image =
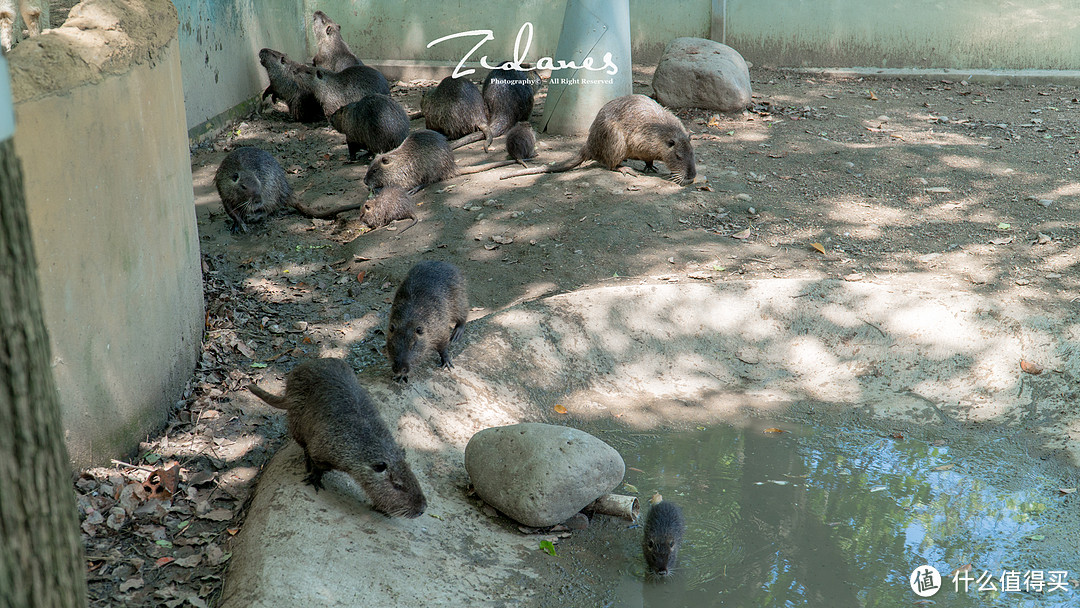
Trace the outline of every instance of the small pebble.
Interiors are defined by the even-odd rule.
[[[1038,204],[1044,207],[1049,207],[1053,203],[1053,199],[1038,199]]]
[[[744,201],[748,202],[748,201],[752,200],[752,198],[749,194],[743,193],[739,193],[734,197],[738,200]]]

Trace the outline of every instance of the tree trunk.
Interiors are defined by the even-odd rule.
[[[73,607],[86,605],[86,580],[70,466],[64,442],[59,403],[50,363],[50,351],[41,305],[20,166],[15,155],[12,138],[0,142],[0,546],[0,607]]]

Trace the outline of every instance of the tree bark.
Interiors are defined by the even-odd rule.
[[[0,142],[0,546],[0,607],[71,607],[87,605],[85,570],[69,461],[64,442],[59,401],[50,365],[51,353],[43,317],[20,166],[15,155],[12,138]]]

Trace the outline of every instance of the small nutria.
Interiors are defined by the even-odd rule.
[[[517,161],[501,161],[462,169],[457,166],[446,138],[441,134],[430,130],[422,129],[413,132],[394,150],[378,156],[370,164],[363,182],[371,189],[376,191],[388,186],[396,186],[414,194],[425,186],[457,176],[471,174],[511,164]]]
[[[535,135],[530,123],[526,121],[518,123],[506,133],[506,148],[509,155],[520,164],[527,167],[525,161],[535,157]]]
[[[312,61],[314,66],[328,69],[335,72],[341,71],[349,67],[364,64],[351,51],[342,38],[340,31],[341,27],[321,11],[314,11],[312,28],[316,44],[317,51]]]
[[[353,102],[342,107],[329,118],[334,128],[345,135],[349,151],[350,161],[354,161],[360,149],[367,150],[371,155],[387,152],[399,146],[408,135],[410,126],[406,110],[397,102],[384,94],[370,94],[359,101]]]
[[[452,264],[440,261],[422,261],[413,266],[396,292],[391,309],[387,336],[386,351],[396,380],[407,381],[413,363],[431,348],[440,355],[442,367],[449,369],[453,366],[447,347],[461,337],[467,319],[468,303],[465,280],[459,269]]]
[[[284,53],[268,48],[262,48],[259,53],[260,62],[267,73],[270,83],[262,95],[262,99],[270,97],[272,102],[275,98],[285,102],[288,107],[291,118],[299,122],[315,122],[325,118],[321,105],[315,95],[298,84],[293,75],[296,66],[302,65],[289,59]]]
[[[501,135],[516,123],[529,120],[534,104],[534,87],[538,81],[537,77],[521,70],[513,69],[513,62],[505,62],[500,67],[490,71],[483,82],[482,93],[489,117],[489,125],[495,137]]]
[[[630,159],[645,161],[645,171],[655,171],[654,161],[661,160],[671,172],[670,180],[682,185],[693,181],[696,176],[694,153],[687,133],[680,120],[652,99],[643,95],[635,94],[612,99],[602,107],[591,125],[586,143],[575,157],[561,163],[520,170],[501,177],[503,179],[525,175],[568,171],[590,160],[595,160],[612,170],[628,171],[618,166],[624,161]]]
[[[685,525],[681,509],[675,504],[665,500],[651,507],[646,519],[642,547],[645,560],[650,571],[661,576],[667,576],[674,567],[685,529]]]
[[[286,388],[283,395],[274,395],[253,384],[246,388],[270,405],[287,411],[289,433],[304,451],[307,474],[304,481],[318,490],[322,488],[322,475],[331,470],[340,470],[355,479],[368,496],[374,509],[390,516],[419,517],[426,509],[426,500],[418,482],[406,461],[404,451],[396,442],[373,404],[369,395],[358,382],[352,369],[343,359],[323,358],[306,361],[294,368],[286,377]]]
[[[413,219],[412,223],[401,231],[406,230],[416,224],[418,220],[415,214],[415,206],[407,191],[400,188],[391,186],[382,189],[373,197],[364,203],[360,220],[373,229],[383,227],[394,221],[406,219]]]
[[[465,78],[456,78],[449,76],[441,81],[435,89],[424,92],[421,101],[421,108],[425,121],[426,128],[441,133],[449,139],[458,140],[451,143],[451,149],[479,140],[481,135],[485,142],[483,150],[487,151],[493,137],[488,125],[488,118],[482,94],[475,84]],[[479,136],[465,137],[478,133]]]
[[[327,69],[308,66],[299,66],[294,72],[296,81],[304,88],[314,93],[319,100],[325,115],[329,117],[342,107],[350,103],[361,100],[368,95],[377,93],[389,96],[390,90],[387,80],[379,71],[368,66],[359,65],[349,67],[339,72],[334,72]]]
[[[292,205],[294,197],[284,171],[275,158],[266,151],[251,147],[240,147],[229,153],[217,168],[214,181],[225,211],[233,221],[232,233],[247,232],[247,222],[260,222],[268,215],[281,208]]]

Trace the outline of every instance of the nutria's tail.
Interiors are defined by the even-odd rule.
[[[504,160],[485,164],[459,168],[455,175],[467,175],[514,164],[518,161],[512,160]]]
[[[287,405],[287,401],[285,397],[272,394],[262,389],[256,385],[250,384],[247,389],[269,405],[281,409],[288,409]]]
[[[485,140],[484,149],[486,153],[493,139],[492,131],[485,125],[479,127],[480,130],[466,135],[462,137],[449,142],[450,149],[456,149],[465,145]]]
[[[313,207],[302,201],[302,192],[299,194],[293,192],[287,204],[298,212],[307,217],[319,219],[333,219],[339,214],[344,212],[362,208],[366,201],[366,199],[359,202],[347,203],[338,206],[325,209],[320,209]]]
[[[585,155],[584,148],[572,158],[566,161],[552,165],[542,165],[530,168],[519,170],[500,176],[500,179],[505,179],[527,175],[547,173],[565,172],[579,166],[586,161],[590,159]]]

